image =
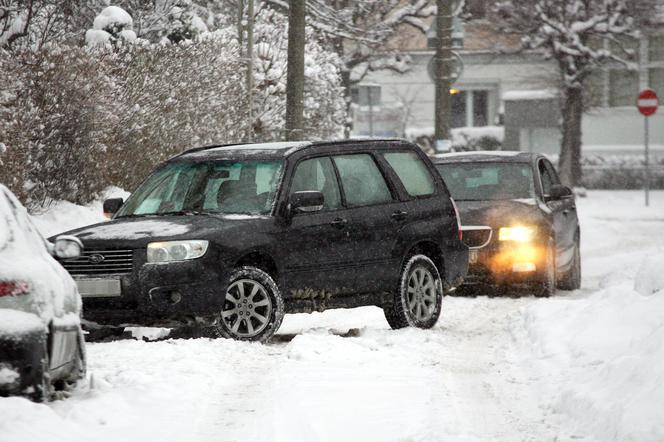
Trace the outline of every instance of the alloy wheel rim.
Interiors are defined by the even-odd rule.
[[[264,286],[258,282],[250,279],[242,279],[232,283],[228,288],[224,305],[221,315],[221,319],[225,324],[227,329],[235,336],[249,338],[254,337],[261,333],[268,326],[272,310],[272,302]]]
[[[412,317],[418,321],[426,321],[432,317],[435,311],[436,305],[436,282],[431,272],[423,267],[417,267],[411,271],[408,278],[406,299],[407,303],[407,307]]]

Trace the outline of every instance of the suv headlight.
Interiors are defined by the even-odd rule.
[[[189,240],[185,241],[177,241],[157,242],[149,243],[147,247],[147,263],[160,263],[178,261],[190,260],[198,258],[204,255],[208,248],[209,242],[205,240]]]
[[[499,241],[506,241],[527,242],[532,241],[535,237],[537,231],[535,227],[528,227],[518,226],[516,227],[503,227],[499,229],[499,235],[498,237]]]

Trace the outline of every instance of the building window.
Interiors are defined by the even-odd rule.
[[[489,90],[475,90],[461,91],[454,89],[452,91],[451,113],[451,127],[455,128],[462,127],[470,127],[487,126],[489,123]]]
[[[478,90],[473,92],[473,126],[477,127],[480,126],[488,126],[488,91],[484,90]]]
[[[614,69],[609,72],[609,106],[613,107],[630,106],[634,105],[637,96],[639,91],[639,72],[623,69]]]
[[[466,127],[466,91],[459,91],[451,96],[451,127],[455,128],[460,127]]]

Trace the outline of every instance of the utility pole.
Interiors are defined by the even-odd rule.
[[[452,0],[437,0],[436,35],[437,39],[436,52],[434,58],[435,86],[435,136],[436,150],[443,148],[449,148],[449,145],[443,146],[450,141],[450,137],[451,96],[450,92],[452,76],[452,65],[453,61],[452,52],[452,41],[453,21]]]
[[[254,0],[248,0],[247,38],[247,81],[248,119],[247,142],[253,142],[253,90],[254,86],[253,65],[253,57],[254,53],[253,49],[254,37],[253,33],[254,27]]]
[[[303,104],[304,94],[304,60],[305,38],[305,20],[306,0],[289,0],[289,7],[288,53],[287,78],[286,127],[286,139],[289,141],[301,140],[304,136],[304,108]]]

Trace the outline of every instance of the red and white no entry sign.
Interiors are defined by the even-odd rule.
[[[648,117],[656,113],[659,105],[659,100],[657,95],[655,91],[651,89],[645,89],[639,93],[637,101],[637,106],[640,113],[647,117]]]

